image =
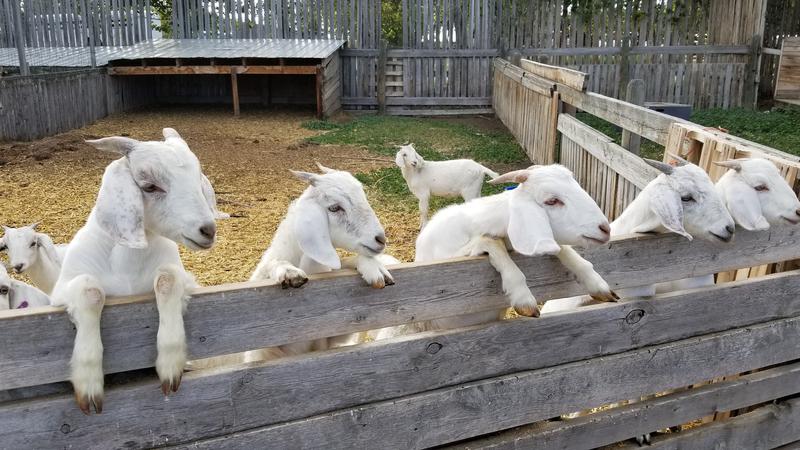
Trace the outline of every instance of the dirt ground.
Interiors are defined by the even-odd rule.
[[[0,222],[10,226],[20,226],[34,222],[41,222],[39,229],[51,235],[55,242],[67,242],[84,223],[94,203],[104,167],[116,156],[98,151],[83,143],[84,139],[121,135],[143,140],[160,140],[162,127],[174,127],[184,138],[200,160],[217,193],[220,209],[232,215],[231,219],[218,222],[218,242],[210,251],[201,252],[181,251],[184,263],[202,285],[210,285],[247,280],[291,202],[306,186],[291,176],[287,169],[315,171],[314,160],[330,167],[356,172],[368,172],[394,164],[391,158],[377,155],[359,147],[308,144],[304,139],[322,132],[304,129],[301,124],[314,118],[310,112],[290,111],[245,111],[240,118],[234,118],[228,108],[208,108],[204,107],[142,111],[112,116],[87,127],[29,143],[0,143],[0,189],[4,194],[0,199]],[[412,259],[418,221],[417,211],[375,201],[368,190],[371,202],[386,230],[389,241],[388,252],[404,261]],[[491,129],[497,127],[499,122],[485,119],[461,119],[468,123]]]

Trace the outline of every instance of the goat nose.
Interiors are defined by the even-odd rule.
[[[728,225],[724,228],[731,234],[734,234],[735,230],[735,227],[732,225]]]
[[[797,209],[796,211],[796,215],[800,216],[800,209]]]
[[[607,224],[602,224],[597,227],[605,234],[610,234],[610,226]]]
[[[203,225],[199,229],[200,234],[204,237],[210,240],[214,238],[216,231],[216,227],[215,223],[211,222]]]
[[[380,244],[380,245],[385,246],[386,242],[386,238],[384,234],[380,234],[375,236],[375,241]]]
[[[17,273],[21,273],[23,268],[23,264],[18,264],[13,267],[14,269]]]

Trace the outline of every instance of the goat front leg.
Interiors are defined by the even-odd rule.
[[[420,230],[422,230],[426,224],[428,220],[429,200],[429,191],[424,193],[418,196],[419,201],[420,221]]]
[[[557,256],[561,263],[571,271],[576,277],[579,283],[585,287],[592,298],[598,301],[605,302],[615,302],[620,298],[610,288],[608,284],[593,268],[593,264],[582,257],[570,246],[561,246],[561,249]]]
[[[502,282],[503,291],[509,298],[512,306],[517,314],[528,317],[539,317],[540,313],[537,302],[527,285],[525,275],[511,259],[505,244],[502,240],[485,237],[480,237],[468,244],[470,248],[467,254],[471,256],[477,256],[485,253],[488,254],[490,264],[499,272]]]
[[[291,287],[295,288],[300,287],[308,281],[308,276],[304,271],[287,261],[281,260],[270,260],[266,262],[262,260],[256,268],[250,279],[251,281],[271,279],[280,282],[284,289]]]
[[[96,413],[102,413],[104,395],[103,346],[100,330],[100,319],[105,300],[105,294],[97,280],[89,275],[81,275],[71,280],[67,285],[58,303],[65,304],[71,320],[76,328],[76,335],[70,363],[70,380],[73,386],[76,402],[83,413],[89,415],[93,406]]]
[[[183,269],[173,264],[168,264],[159,268],[154,284],[154,289],[159,315],[159,326],[157,334],[157,349],[156,370],[161,382],[162,391],[166,396],[171,391],[177,393],[187,359],[187,347],[183,316],[187,299],[186,290],[189,277]]]
[[[375,289],[381,289],[388,285],[394,285],[394,280],[390,273],[378,258],[370,256],[358,255],[356,259],[355,269],[359,272],[364,280]]]

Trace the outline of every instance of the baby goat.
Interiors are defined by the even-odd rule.
[[[124,157],[109,164],[105,170],[96,203],[83,227],[77,233],[67,249],[60,275],[53,290],[53,304],[65,306],[77,330],[71,362],[71,378],[77,403],[84,413],[89,414],[93,405],[97,413],[102,412],[103,390],[102,343],[100,333],[100,317],[107,296],[127,296],[154,293],[160,317],[157,338],[158,355],[155,364],[164,394],[178,389],[187,355],[183,316],[188,291],[197,286],[193,276],[184,270],[178,250],[178,242],[192,250],[210,249],[215,243],[217,214],[212,187],[202,172],[199,161],[176,131],[170,128],[164,128],[164,141],[141,142],[127,137],[110,137],[86,142],[97,149],[117,153]]]
[[[26,273],[36,287],[47,293],[51,293],[60,272],[62,261],[67,249],[67,244],[55,245],[50,237],[46,234],[36,231],[37,223],[18,228],[4,227],[4,235],[0,242],[0,251],[7,251],[10,266],[17,273]]]
[[[310,184],[300,197],[290,205],[286,217],[279,225],[270,246],[264,253],[250,280],[272,280],[280,282],[284,287],[299,287],[307,282],[307,275],[338,269],[345,265],[353,265],[367,283],[376,289],[395,283],[384,264],[398,261],[382,253],[386,245],[385,231],[368,202],[361,183],[348,172],[330,169],[318,164],[322,174],[291,171],[295,176]],[[285,354],[297,354],[352,342],[352,336],[339,336],[331,338],[285,345],[280,347]],[[355,261],[349,260],[341,261],[336,251],[337,247],[357,254]],[[255,352],[249,352],[245,359],[250,360],[260,359]]]
[[[50,304],[50,299],[46,294],[38,289],[23,282],[10,278],[4,265],[0,264],[0,310],[15,309],[19,309],[31,307],[46,306]]]
[[[461,196],[465,201],[480,197],[485,176],[498,177],[497,173],[472,160],[466,159],[443,161],[426,161],[416,151],[412,144],[404,146],[397,152],[395,162],[400,168],[403,176],[410,190],[419,200],[420,217],[420,228],[424,227],[427,222],[430,195],[449,197]]]
[[[416,262],[488,253],[490,262],[501,275],[503,289],[517,313],[524,316],[539,316],[538,303],[527,287],[525,276],[508,255],[506,246],[501,239],[507,238],[514,250],[527,256],[556,255],[560,261],[575,274],[578,280],[593,297],[605,301],[613,301],[616,297],[607,284],[593,269],[592,265],[568,245],[600,245],[609,240],[609,225],[599,207],[574,179],[570,171],[560,165],[538,166],[505,174],[492,180],[493,184],[512,182],[520,184],[516,189],[458,205],[450,206],[438,212],[421,232],[416,243]],[[504,310],[433,320],[426,329],[442,329],[473,325],[498,320]]]

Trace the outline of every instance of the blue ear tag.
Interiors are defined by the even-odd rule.
[[[518,183],[517,185],[509,186],[505,187],[506,192],[507,191],[515,189],[518,187]]]

